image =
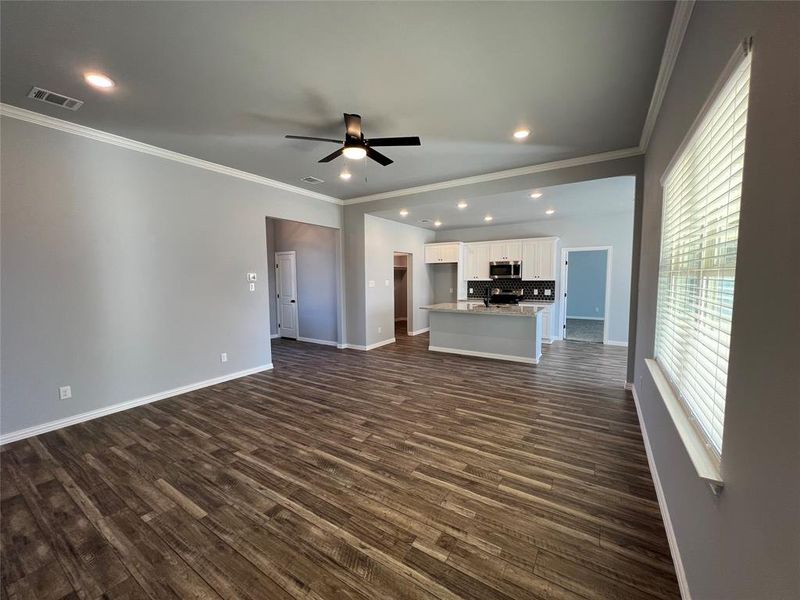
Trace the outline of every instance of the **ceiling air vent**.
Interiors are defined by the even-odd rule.
[[[78,110],[83,105],[83,101],[72,98],[38,87],[33,87],[28,94],[28,98],[52,104],[74,111]]]
[[[419,223],[424,224],[431,224],[433,220],[425,218],[419,220]]]
[[[300,181],[310,184],[314,185],[319,184],[324,182],[324,180],[311,176],[307,176],[302,178],[301,177]]]

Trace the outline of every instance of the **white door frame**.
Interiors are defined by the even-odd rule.
[[[295,328],[296,334],[295,339],[299,339],[299,314],[298,301],[297,276],[296,269],[297,265],[296,260],[296,251],[281,251],[275,253],[275,276],[276,288],[275,292],[276,296],[277,316],[279,322],[281,319],[281,300],[280,295],[282,291],[280,281],[280,274],[278,266],[279,262],[279,256],[284,255],[288,255],[292,257],[292,261],[294,265],[293,274],[293,280],[294,298]],[[280,338],[281,330],[280,325],[278,325],[278,335]]]
[[[561,253],[561,282],[560,299],[562,308],[560,311],[560,325],[559,337],[566,340],[566,328],[568,293],[568,270],[567,259],[570,252],[591,251],[607,251],[606,260],[605,312],[604,317],[603,344],[607,344],[609,340],[610,292],[611,288],[611,278],[613,246],[589,246],[585,247],[580,247],[562,248]]]

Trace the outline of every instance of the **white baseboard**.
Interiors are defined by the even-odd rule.
[[[270,363],[261,366],[190,384],[101,408],[4,434],[0,436],[0,445],[16,441],[73,425],[139,406],[186,393],[256,373],[272,369],[274,364]]]
[[[372,350],[385,345],[391,344],[396,342],[396,340],[393,336],[392,338],[378,342],[365,346],[366,345],[347,344],[347,348],[352,349],[363,351],[367,351]]]
[[[418,330],[408,332],[409,337],[410,336],[414,336],[428,332],[429,332],[430,327],[426,327]]]
[[[626,382],[625,386],[631,385],[632,392],[645,448],[650,470],[656,493],[674,565],[681,595],[683,600],[692,600],[677,542],[660,480],[652,454],[652,450],[642,416],[641,408],[635,386]]]
[[[281,336],[280,335],[279,333],[275,333],[277,334],[272,334],[270,335],[270,339],[275,339]]]
[[[567,315],[566,317],[567,319],[582,320],[604,321],[604,317],[593,317],[573,316]]]
[[[345,349],[349,346],[345,343],[337,343],[336,345],[337,349]]]
[[[301,337],[297,337],[297,341],[304,342],[313,343],[323,345],[334,346],[338,346],[338,343],[335,341],[316,339],[312,338]]]
[[[626,341],[622,341],[606,340],[603,344],[614,346],[626,347],[628,346],[628,342]]]
[[[540,357],[535,358],[521,357],[512,355],[508,355],[467,350],[433,346],[429,346],[428,349],[430,351],[455,354],[477,357],[495,359],[531,364],[538,364]]]
[[[629,390],[629,391],[633,389],[633,383],[631,382],[625,382],[623,387],[624,387],[625,390]]]

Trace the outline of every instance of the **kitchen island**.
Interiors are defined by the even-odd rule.
[[[420,307],[429,311],[430,333],[428,350],[533,364],[537,364],[541,356],[541,316],[542,306],[526,305],[493,305],[485,306],[483,302],[468,301],[436,304]]]

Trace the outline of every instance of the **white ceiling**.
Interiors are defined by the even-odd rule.
[[[637,146],[652,95],[674,2],[236,2],[1,2],[1,86],[3,102],[337,197],[350,198],[444,180]],[[345,159],[322,165],[316,161],[336,148],[330,144],[284,140],[284,133],[340,138],[342,112],[362,113],[366,136],[420,135],[423,147],[384,149],[396,163],[384,168],[370,161],[349,161],[354,176],[348,183],[337,179]],[[25,98],[33,84],[86,101],[77,113]],[[91,69],[104,71],[119,83],[117,89],[107,94],[86,87],[81,73]],[[527,143],[513,142],[511,132],[523,123],[534,131]],[[307,174],[326,180],[315,187],[298,181]]]
[[[372,215],[429,229],[437,229],[432,222],[438,219],[442,222],[439,230],[486,226],[577,217],[584,218],[613,213],[632,213],[634,209],[635,177],[624,176],[520,191],[480,197],[462,198],[469,204],[465,209],[459,209],[454,201],[445,201],[409,208],[407,217],[400,216],[399,210],[376,211]],[[535,191],[543,193],[539,199],[531,199],[530,194]],[[488,213],[494,218],[489,224],[483,220]],[[555,213],[551,215],[544,214],[547,209],[554,209]],[[431,221],[423,224],[424,219]]]

